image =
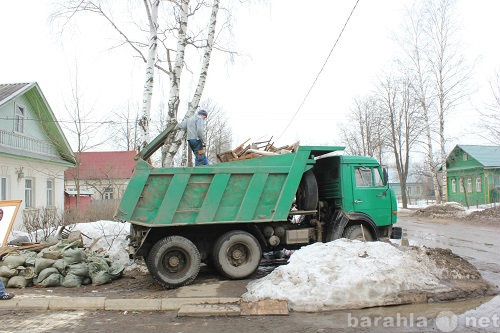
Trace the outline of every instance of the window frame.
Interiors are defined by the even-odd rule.
[[[25,208],[34,208],[34,196],[35,190],[34,192],[35,183],[34,178],[25,178],[25,188],[24,193],[25,191]],[[31,187],[27,187],[27,182],[30,181],[31,183]]]
[[[46,181],[46,206],[49,207],[55,206],[55,199],[54,195],[55,191],[55,182],[53,178],[48,178]],[[49,184],[51,184],[50,188],[49,185]]]
[[[9,177],[7,176],[0,176],[0,200],[7,200],[7,199],[9,196]]]
[[[480,177],[476,177],[476,192],[478,193],[482,192],[482,178]]]
[[[457,192],[456,189],[456,179],[454,178],[452,179],[451,180],[451,185],[452,193],[456,193]]]
[[[24,129],[25,129],[26,110],[26,106],[23,105],[18,103],[15,103],[14,118],[14,131],[18,133],[25,133]]]

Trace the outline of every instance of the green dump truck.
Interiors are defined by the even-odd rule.
[[[116,220],[131,223],[130,240],[131,257],[144,257],[151,275],[162,287],[173,288],[188,284],[196,278],[202,263],[209,265],[228,278],[241,279],[250,276],[258,267],[264,253],[286,249],[292,250],[316,242],[327,242],[343,237],[352,239],[377,240],[381,238],[400,238],[402,229],[393,227],[397,219],[397,202],[393,191],[388,187],[386,173],[374,158],[342,155],[343,146],[300,146],[288,154],[269,156],[191,168],[154,168],[146,161],[160,147],[173,127],[169,127],[137,155],[136,167],[115,215]]]

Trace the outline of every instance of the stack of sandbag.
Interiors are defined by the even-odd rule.
[[[11,252],[4,256],[0,262],[0,277],[6,287],[15,288],[22,288],[30,286],[55,287],[59,286],[68,287],[76,287],[89,284],[96,285],[106,284],[122,276],[124,267],[121,263],[112,262],[106,254],[87,251],[80,247],[82,242],[78,240],[72,242],[64,239],[52,246],[38,252],[25,250]]]

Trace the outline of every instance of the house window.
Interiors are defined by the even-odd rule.
[[[34,186],[34,182],[33,179],[31,179],[27,178],[26,180],[25,178],[25,207],[27,208],[31,208],[35,207],[33,205]]]
[[[477,177],[476,180],[476,192],[481,192],[481,177]]]
[[[473,179],[469,178],[467,180],[467,191],[468,193],[472,193],[472,180]]]
[[[46,183],[46,205],[47,207],[52,206],[54,206],[54,180],[52,179],[48,179]]]
[[[104,194],[104,199],[107,200],[113,199],[113,188],[111,187],[107,187],[106,189],[105,187]]]
[[[0,200],[7,200],[7,188],[8,184],[7,177],[2,177],[4,176],[0,177]]]
[[[456,193],[456,179],[452,179],[451,184],[452,193]]]
[[[15,110],[15,117],[14,130],[17,132],[23,133],[24,131],[25,108],[24,106],[17,104],[16,103]]]
[[[468,154],[467,153],[463,153],[463,161],[467,161],[468,159]]]
[[[459,182],[460,193],[463,193],[464,191],[464,180],[465,179],[461,178],[460,177]]]

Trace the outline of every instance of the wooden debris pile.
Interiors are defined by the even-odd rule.
[[[280,147],[275,147],[271,137],[268,141],[262,141],[258,142],[248,143],[251,139],[250,138],[245,141],[237,147],[235,149],[217,154],[217,156],[220,162],[227,162],[239,160],[244,160],[253,158],[291,153],[299,146],[299,141],[293,144]]]

